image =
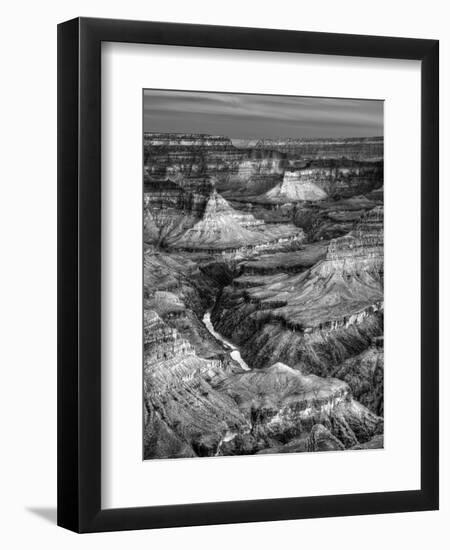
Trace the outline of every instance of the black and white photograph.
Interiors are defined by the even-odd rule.
[[[144,89],[143,100],[143,460],[265,454],[372,450],[384,447],[384,223],[384,104],[382,100]]]
[[[45,541],[45,550],[143,550],[272,550],[291,546],[319,550],[389,550],[398,539],[405,550],[446,549],[450,522],[450,275],[450,43],[448,1],[396,2],[381,0],[371,7],[358,0],[335,2],[169,0],[162,2],[88,0],[40,2],[5,2],[2,35],[2,236],[2,364],[1,548],[31,550]]]

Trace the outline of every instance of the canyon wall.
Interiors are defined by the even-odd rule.
[[[302,160],[315,159],[338,158],[343,157],[354,160],[378,160],[383,159],[383,137],[367,137],[369,138],[325,139],[262,139],[251,144],[252,148],[275,150],[284,153],[289,157]]]

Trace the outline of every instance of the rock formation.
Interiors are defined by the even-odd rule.
[[[303,241],[303,231],[291,225],[278,227],[267,226],[263,220],[258,220],[252,215],[239,212],[233,209],[226,200],[214,190],[209,197],[200,220],[193,226],[187,230],[177,239],[171,242],[171,247],[186,250],[207,250],[213,253],[224,250],[259,249],[265,245],[282,243],[292,241]]]
[[[283,181],[265,194],[266,198],[276,201],[288,202],[295,201],[315,201],[327,198],[326,192],[310,180],[310,171],[306,170],[298,171],[285,171]]]
[[[366,442],[377,432],[382,420],[362,406],[353,401],[349,388],[346,384],[336,379],[319,377],[314,375],[304,375],[282,363],[277,363],[268,368],[234,375],[221,382],[217,389],[234,399],[239,408],[251,422],[251,432],[259,446],[270,447],[275,444],[285,443],[304,434],[309,434],[316,424],[322,424],[328,428],[342,448],[354,445],[357,441]],[[313,449],[317,448],[316,443],[310,442]]]

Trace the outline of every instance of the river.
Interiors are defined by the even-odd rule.
[[[230,357],[239,363],[243,369],[248,371],[251,370],[250,368],[241,356],[239,349],[231,342],[223,337],[222,335],[215,330],[212,324],[211,319],[211,312],[207,311],[203,317],[203,322],[205,326],[214,338],[222,342],[224,346],[231,350],[230,353]]]

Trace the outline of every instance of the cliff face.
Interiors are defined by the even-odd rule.
[[[314,201],[326,199],[328,195],[335,198],[344,198],[371,192],[382,186],[383,178],[383,162],[353,161],[346,159],[335,159],[331,160],[321,159],[315,161],[307,162],[305,166],[298,169],[292,167],[289,161],[285,169],[283,181],[265,194],[266,198],[280,201]]]
[[[253,175],[280,174],[283,170],[284,155],[276,151],[247,150],[234,147],[230,139],[222,136],[211,136],[199,134],[162,134],[144,133],[144,173],[149,177],[162,179],[167,178],[177,179],[181,177],[200,176],[231,177],[238,181],[245,181]]]
[[[384,378],[384,357],[383,348],[379,346],[379,341],[373,346],[356,356],[348,359],[341,364],[334,366],[330,371],[330,375],[334,376],[348,383],[355,398],[377,415],[383,416],[384,412],[383,396]]]
[[[265,150],[249,150],[246,156],[241,159],[238,166],[238,170],[235,179],[241,182],[245,182],[250,178],[255,178],[263,176],[283,175],[286,164],[284,155],[277,151]]]
[[[307,203],[298,204],[293,211],[292,217],[295,224],[304,230],[309,241],[314,242],[333,239],[348,234],[353,230],[356,223],[369,211],[382,204],[382,200],[375,199],[370,192],[367,196],[361,195],[345,199],[320,201]]]
[[[344,157],[348,159],[359,160],[378,160],[383,158],[383,137],[374,137],[372,138],[327,139],[278,139],[280,140],[268,139],[259,140],[251,146],[255,148],[275,150],[286,154],[288,158],[301,159],[303,160],[321,158],[339,158]]]
[[[184,178],[183,183],[177,183],[169,179],[161,180],[151,180],[147,177],[144,181],[144,242],[163,244],[178,237],[195,224],[204,212],[208,199],[213,190],[213,181],[208,177],[191,178]]]
[[[180,176],[212,175],[219,174],[223,171],[228,171],[232,166],[237,169],[240,159],[244,157],[243,153],[234,147],[228,138],[220,136],[212,136],[197,134],[162,134],[144,133],[144,173],[154,178],[176,178]]]

